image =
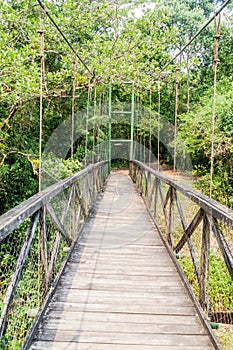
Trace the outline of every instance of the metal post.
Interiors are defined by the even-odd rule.
[[[134,85],[133,83],[132,90],[131,107],[131,135],[130,152],[130,160],[134,159],[133,158],[133,154],[134,140]]]
[[[108,137],[108,172],[110,175],[111,169],[111,121],[112,105],[112,85],[110,81],[109,88],[109,120]]]

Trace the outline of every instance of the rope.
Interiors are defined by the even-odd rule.
[[[179,73],[180,69],[178,66],[178,61],[176,64],[176,88],[175,105],[175,112],[174,129],[174,147],[173,164],[173,169],[174,173],[176,171],[177,155],[177,121],[178,117],[179,99]]]
[[[97,136],[96,134],[97,138],[97,154],[98,158],[97,156],[98,161],[105,159],[102,155],[102,158],[101,160],[100,156],[100,130],[101,130],[100,126],[100,122],[102,107],[102,94],[100,91],[99,98],[99,114],[97,120]]]
[[[144,105],[145,107],[145,91],[142,90],[142,106],[143,122],[144,126],[143,127],[144,132],[143,139],[143,163],[146,164],[146,137],[147,125],[147,121],[145,117],[146,115]]]
[[[208,229],[208,236],[207,245],[208,243],[207,250],[207,283],[206,289],[207,301],[206,310],[207,316],[209,315],[211,311],[210,296],[210,290],[211,286],[210,283],[210,230],[209,232],[210,226]],[[209,221],[208,224],[209,226]]]
[[[151,160],[152,144],[152,85],[150,85],[149,98],[149,128],[150,129],[149,134],[149,168],[151,165]]]
[[[38,191],[40,192],[42,188],[42,149],[43,127],[43,94],[45,73],[45,68],[44,51],[45,47],[44,42],[44,29],[43,25],[42,14],[40,16],[40,28],[38,32],[40,36],[40,55],[41,59],[40,64],[40,93],[39,116],[39,167],[38,182],[39,180],[38,187]],[[41,294],[40,289],[40,283],[43,278],[41,274],[41,270],[40,270],[42,258],[41,257],[42,246],[40,241],[41,237],[41,233],[43,229],[42,230],[41,225],[39,225],[38,240],[38,253],[37,251],[38,257],[38,284],[37,289],[38,305],[40,305]],[[42,215],[44,214],[39,214]]]
[[[212,181],[213,183],[214,164],[214,160],[215,154],[214,154],[215,134],[215,128],[216,112],[216,108],[217,88],[217,66],[219,61],[218,58],[218,53],[219,39],[220,37],[219,32],[221,19],[219,14],[218,24],[216,18],[215,19],[215,26],[214,47],[214,57],[213,62],[214,78],[214,82],[213,103],[212,124],[211,145],[211,154],[210,175],[210,192],[209,196],[212,197],[212,192],[213,186]]]
[[[43,84],[44,78],[43,80],[44,74],[45,65],[44,58],[44,31],[42,21],[41,22],[41,27],[39,31],[38,32],[40,35],[40,54],[41,58],[40,69],[40,104],[39,119],[40,117],[39,126],[39,192],[41,191],[42,177],[42,147],[43,127]]]
[[[41,1],[42,0],[37,0],[37,1],[48,17],[60,34],[65,41],[68,45],[72,51],[81,63],[91,75],[93,78],[94,76],[94,75],[90,70],[84,61],[81,57],[73,47],[60,28],[52,17],[47,10],[45,6]]]
[[[135,159],[139,159],[139,148],[140,150],[139,145],[139,117],[138,119],[139,112],[139,108],[138,110],[139,104],[139,99],[137,94],[136,93],[135,103],[136,101],[135,106],[136,104],[135,113],[135,123],[136,127],[135,138],[136,143],[135,144],[135,153],[134,157]]]
[[[108,101],[108,172],[110,175],[111,169],[111,143],[112,133],[111,129],[112,121],[111,117],[112,115],[112,81],[110,81],[109,84]]]
[[[96,119],[97,103],[97,97],[96,84],[95,82],[94,89],[94,109],[93,113],[94,111],[93,127],[93,144],[92,148],[93,152],[91,153],[93,153],[92,158],[92,163],[95,163],[95,158],[94,160],[95,156],[94,154],[95,150],[95,144],[96,128]]]
[[[161,82],[159,78],[158,83],[158,121],[157,138],[157,155],[158,167],[158,171],[160,171],[160,125],[161,109]]]
[[[220,8],[219,10],[215,12],[215,13],[201,28],[189,41],[171,60],[165,65],[159,73],[160,76],[170,64],[177,59],[196,38],[207,28],[209,24],[215,20],[215,19],[223,10],[232,0],[227,0]]]
[[[132,83],[131,100],[131,113],[130,134],[130,159],[133,159],[134,153],[134,134],[135,116],[135,88],[134,83]]]
[[[85,147],[85,167],[87,164],[87,159],[88,143],[88,136],[89,120],[89,112],[90,102],[91,88],[90,84],[90,80],[89,78],[88,89],[88,95],[87,104],[86,121],[86,130]]]
[[[190,84],[191,80],[190,73],[190,46],[188,46],[187,59],[187,112],[191,111],[190,110]]]
[[[72,107],[71,124],[71,158],[73,161],[74,145],[74,124],[75,110],[75,106],[76,88],[76,60],[74,56],[72,64],[72,73],[73,83],[72,100]]]
[[[144,156],[144,151],[143,144],[144,144],[143,140],[143,136],[144,126],[143,128],[144,122],[142,116],[143,112],[142,114],[142,87],[140,87],[139,98],[139,105],[140,119],[141,123],[140,130],[141,128],[140,133],[140,147],[141,151],[140,154],[140,161],[143,162]],[[142,122],[143,120],[143,124],[142,126]]]

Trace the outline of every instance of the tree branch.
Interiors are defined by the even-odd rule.
[[[15,104],[17,105],[14,105],[11,109],[9,114],[7,118],[3,120],[3,121],[0,127],[0,131],[2,131],[8,124],[10,120],[14,115],[20,107],[20,104]]]
[[[1,167],[4,163],[7,157],[12,154],[17,154],[27,158],[27,159],[30,163],[32,167],[33,171],[34,176],[35,175],[38,175],[38,173],[33,162],[30,158],[30,157],[35,155],[31,154],[28,154],[18,151],[12,150],[5,154],[3,154],[2,161],[1,160],[0,165]]]

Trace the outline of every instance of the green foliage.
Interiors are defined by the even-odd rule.
[[[15,206],[19,204],[26,199],[36,192],[37,188],[37,181],[34,175],[32,167],[28,160],[23,157],[16,154],[9,156],[1,168],[0,175],[0,202],[1,212],[8,210]]]
[[[82,168],[82,163],[78,161],[77,156],[76,154],[73,159],[69,158],[70,159],[55,158],[53,154],[48,154],[43,160],[42,164],[43,174],[43,188],[46,187],[77,172]],[[77,154],[80,155],[80,153]]]
[[[184,256],[180,255],[178,261],[182,268],[184,273],[186,276],[197,298],[198,298],[199,294],[199,289],[198,282],[191,258],[188,256]]]
[[[221,257],[211,252],[210,257],[210,262],[209,277],[207,283],[207,287],[211,310],[217,312],[219,311],[232,312],[233,298],[233,286],[231,277]],[[178,261],[182,268],[195,294],[197,299],[199,298],[199,290],[198,283],[191,258],[188,256],[183,256],[181,255]],[[219,329],[214,331],[223,349],[226,350],[230,349],[233,340],[232,333],[232,325],[228,325],[220,324]]]
[[[33,155],[31,161],[38,165],[39,137],[39,104],[40,82],[40,35],[38,31],[43,25],[45,38],[45,78],[43,86],[43,147],[45,146],[51,134],[62,122],[70,117],[71,113],[72,77],[72,54],[66,44],[38,6],[31,4],[24,0],[14,1],[2,1],[0,17],[0,40],[1,50],[0,55],[2,83],[1,87],[0,122],[0,150],[3,157],[3,164],[0,171],[0,190],[1,212],[5,211],[28,197],[37,191],[37,179],[32,169],[16,156],[4,157],[14,150]],[[46,2],[46,7],[89,68],[91,72],[95,72],[96,78],[91,81],[91,89],[99,81],[102,85],[97,85],[97,99],[103,99],[106,92],[106,84],[111,79],[116,85],[126,80],[138,82],[148,88],[151,83],[146,71],[157,69],[170,57],[169,52],[163,50],[174,39],[173,28],[168,25],[169,18],[167,9],[155,8],[144,12],[139,17],[134,17],[135,8],[138,4],[125,1],[112,4],[107,1],[90,3],[86,1],[76,2],[71,0],[62,3],[58,6],[52,2]],[[76,67],[76,88],[75,111],[86,110],[87,104],[89,74],[77,58]],[[95,124],[90,122],[87,145],[90,151],[96,143],[106,139],[106,127],[98,128]],[[77,164],[83,160],[86,134],[85,124],[80,125],[76,124],[76,128],[80,135],[75,146],[78,155]],[[76,169],[76,165],[70,165],[68,161],[63,163],[60,170],[56,167],[59,177],[67,174]],[[129,137],[129,128],[123,125],[117,129],[122,137]],[[128,101],[122,90],[118,87],[119,96],[123,95],[123,103]],[[60,135],[60,142],[67,142],[67,135]],[[93,89],[90,98],[90,105],[94,105]]]
[[[223,260],[221,257],[217,256],[212,253],[210,256],[210,289],[212,290],[211,295],[210,302],[212,306],[215,310],[231,310],[233,303],[233,286],[232,282],[231,277]]]
[[[233,87],[231,82],[226,78],[218,82],[218,87],[216,120],[214,142],[214,151],[215,155],[214,166],[213,189],[213,198],[221,201],[228,206],[232,207],[233,202],[231,197],[233,182],[232,183],[233,167],[232,157],[233,151],[232,141],[233,111]],[[211,87],[201,98],[199,104],[190,112],[180,116],[180,131],[179,138],[185,141],[185,149],[192,157],[194,167],[197,176],[201,176],[201,180],[197,182],[197,186],[208,194],[209,184],[209,174],[211,149],[212,131],[213,98],[210,97],[213,95],[213,90]]]
[[[207,286],[211,308],[214,311],[227,311],[232,310],[233,296],[233,287],[231,277],[222,258],[212,252],[211,251],[210,258],[210,266],[208,282],[208,288]],[[191,258],[187,256],[181,256],[178,261],[180,264],[189,282],[192,287],[197,299],[199,298],[199,290],[198,283]]]
[[[123,169],[127,168],[128,170],[129,166],[129,162],[126,160],[118,159],[114,159],[113,161],[112,159],[111,166],[112,168]]]
[[[73,54],[38,5],[25,0],[0,0],[0,72],[1,76],[0,95],[0,205],[2,213],[18,204],[36,192],[38,187],[39,141],[40,47],[40,35],[38,31],[43,25],[45,38],[45,69],[43,87],[43,134],[42,145],[45,149],[54,130],[63,123],[65,127],[52,145],[61,153],[67,147],[68,151],[63,158],[48,152],[43,155],[43,186],[47,186],[80,170],[85,163],[85,156],[92,160],[97,159],[96,148],[105,147],[108,131],[108,108],[101,107],[101,102],[108,104],[108,83],[112,81],[115,106],[120,107],[131,102],[130,88],[121,83],[128,81],[135,82],[135,95],[139,108],[135,135],[141,143],[149,147],[149,128],[150,108],[154,112],[151,124],[152,131],[159,126],[156,119],[158,110],[157,75],[177,50],[182,47],[200,28],[214,10],[214,4],[219,6],[222,1],[203,0],[135,1],[76,1],[72,0],[57,2],[45,1],[46,7],[95,77],[92,77],[80,61],[76,59],[76,72],[72,71]],[[212,62],[214,28],[211,24],[181,57],[179,108],[179,124],[178,146],[181,156],[185,150],[192,158],[195,172],[199,179],[197,186],[208,194],[209,184],[213,82]],[[233,89],[232,85],[233,59],[232,47],[233,43],[232,19],[226,9],[222,20],[219,53],[217,113],[215,135],[215,153],[213,187],[213,197],[233,209],[232,189],[233,185],[232,141],[233,133]],[[228,309],[232,303],[232,286],[221,259],[211,254],[211,304]],[[7,283],[15,265],[26,227],[21,228],[3,242],[0,258],[1,273]],[[174,123],[175,97],[175,62],[173,62],[162,76],[161,87],[161,116],[170,122]],[[30,285],[37,283],[32,264],[24,276],[24,280],[20,285],[15,307],[31,295]],[[76,82],[75,113],[82,112],[81,118],[75,118],[75,135],[74,154],[71,158],[69,125],[72,107],[71,101],[74,75]],[[124,117],[112,124],[112,136],[129,139],[130,129],[128,119]],[[190,259],[181,256],[180,262],[197,294],[198,290],[196,277]],[[23,322],[22,339],[29,323],[27,316],[28,307],[37,307],[36,295],[32,295],[32,303],[20,309],[19,316]],[[9,337],[4,336],[0,348],[19,349],[20,342],[10,343]],[[171,154],[161,144],[161,159],[171,164]],[[128,167],[128,161],[117,159],[112,162],[113,167]],[[190,111],[187,113],[187,81],[190,76]],[[152,136],[152,150],[157,151],[157,138]],[[6,287],[0,278],[1,297]],[[149,92],[152,86],[152,102],[150,107]],[[18,320],[13,320],[12,327],[17,326]],[[63,257],[62,250],[59,254],[59,263]],[[35,243],[34,254],[38,248]]]
[[[233,341],[233,331],[232,333],[233,328],[232,325],[220,325],[219,329],[215,331],[215,333],[220,341],[220,343],[222,347],[223,350],[227,350],[231,349]]]

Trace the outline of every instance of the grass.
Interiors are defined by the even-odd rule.
[[[218,339],[221,345],[223,350],[233,350],[233,325],[229,325],[221,324],[220,323],[219,328],[220,329],[214,330],[214,333]]]

